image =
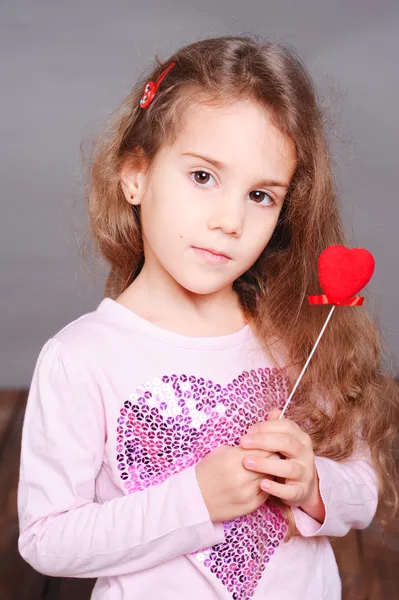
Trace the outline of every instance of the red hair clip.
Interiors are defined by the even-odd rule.
[[[143,95],[140,101],[140,107],[143,109],[148,107],[152,101],[160,84],[169,71],[171,70],[176,63],[172,62],[163,72],[159,77],[155,83],[151,81],[146,84]]]

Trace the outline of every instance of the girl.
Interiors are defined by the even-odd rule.
[[[20,553],[37,571],[54,576],[97,578],[93,600],[210,599],[335,600],[340,598],[340,580],[328,536],[343,536],[352,528],[365,528],[374,516],[379,496],[396,499],[391,448],[399,399],[391,380],[379,371],[379,348],[374,328],[361,307],[337,310],[286,419],[276,419],[325,319],[326,310],[307,306],[307,294],[317,292],[317,257],[327,245],[344,242],[320,111],[311,81],[299,58],[287,47],[242,36],[202,40],[181,49],[151,73],[151,82],[141,81],[129,95],[94,152],[88,197],[91,231],[110,268],[105,298],[96,310],[74,321],[46,343],[39,357],[32,382],[23,431],[19,493]]]

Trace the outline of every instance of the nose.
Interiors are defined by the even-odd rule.
[[[229,235],[236,237],[240,237],[243,229],[245,214],[245,204],[242,197],[234,197],[233,195],[229,194],[218,199],[213,206],[213,209],[208,219],[208,226],[210,230],[219,229]]]

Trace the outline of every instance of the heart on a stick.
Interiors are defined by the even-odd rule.
[[[333,245],[326,248],[319,257],[318,266],[319,279],[321,287],[332,304],[340,304],[351,299],[361,290],[362,290],[372,277],[374,271],[375,263],[373,256],[368,250],[360,248],[349,249],[341,245]]]

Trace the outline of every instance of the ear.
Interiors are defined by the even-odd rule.
[[[121,187],[125,197],[128,202],[133,205],[140,205],[144,194],[145,188],[147,167],[143,161],[133,163],[130,161],[126,161],[121,168],[120,179]]]

